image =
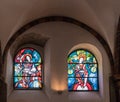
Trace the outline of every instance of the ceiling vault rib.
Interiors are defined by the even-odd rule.
[[[18,37],[23,34],[23,32],[27,31],[28,29],[32,28],[32,27],[42,23],[51,22],[59,22],[57,21],[61,22],[65,22],[73,24],[78,26],[86,30],[92,34],[102,45],[107,53],[110,61],[111,67],[111,72],[114,73],[114,61],[112,53],[110,48],[106,40],[97,32],[92,28],[85,24],[80,21],[77,20],[69,17],[59,16],[48,16],[50,17],[45,17],[34,20],[26,24],[13,34],[13,35],[7,43],[3,52],[3,64],[4,64],[6,56],[10,47],[16,39]]]

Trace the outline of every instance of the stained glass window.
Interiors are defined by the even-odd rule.
[[[97,91],[99,90],[98,77],[98,64],[96,59],[94,55],[90,52],[86,50],[82,49],[77,49],[79,50],[76,50],[72,52],[68,55],[67,61],[68,65],[68,90],[71,91]]]
[[[32,48],[24,48],[20,50],[16,55],[14,59],[14,74],[13,78],[14,86],[15,89],[41,89],[42,87],[42,61],[41,56],[38,52],[38,51]]]

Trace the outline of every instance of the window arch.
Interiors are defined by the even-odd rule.
[[[42,84],[42,59],[40,53],[36,50],[32,48],[24,48],[20,50],[19,50],[17,54],[15,55],[14,59],[13,68],[14,66],[13,70],[14,68],[13,75],[13,79],[14,89],[41,89],[43,87]]]
[[[98,64],[97,60],[93,54],[89,51],[84,49],[78,49],[76,50],[75,50],[69,54],[67,59],[68,67],[68,90],[71,91],[97,91],[99,90],[98,75]]]

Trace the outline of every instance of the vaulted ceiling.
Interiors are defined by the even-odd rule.
[[[11,36],[21,27],[27,23],[38,18],[49,16],[64,16],[73,18],[78,20],[88,25],[94,29],[98,32],[108,41],[109,45],[115,43],[111,43],[112,39],[114,38],[114,34],[115,34],[119,16],[120,12],[120,0],[0,0],[0,41],[1,39],[2,43],[6,43]]]

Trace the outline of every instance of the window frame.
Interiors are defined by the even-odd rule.
[[[96,90],[72,90],[74,89],[70,90],[68,89],[69,92],[99,92],[99,69],[99,65],[98,61],[96,57],[90,50],[83,48],[79,48],[74,50],[73,50],[68,54],[67,59],[67,88],[68,86],[68,79],[71,78],[83,78],[81,77],[68,77],[68,64],[97,64],[97,77],[86,77],[89,78],[96,78],[97,80],[97,87],[98,89]],[[70,55],[74,52],[79,51],[80,50],[84,50],[82,51],[89,52],[91,54],[92,54],[96,61],[96,63],[68,63],[68,59]],[[84,78],[85,78],[85,77],[84,76]],[[75,83],[74,82],[74,84],[75,84]]]
[[[43,75],[45,74],[43,72],[44,69],[43,69],[43,58],[42,55],[39,50],[39,51],[35,48],[34,47],[23,47],[19,49],[17,51],[15,51],[16,53],[14,54],[14,57],[13,57],[13,88],[14,90],[42,90],[44,86],[44,84],[43,84]],[[15,88],[14,78],[17,77],[17,76],[14,76],[15,74],[14,73],[15,73],[15,67],[14,67],[14,64],[16,64],[17,62],[15,62],[16,57],[19,52],[24,49],[32,49],[35,50],[40,56],[41,57],[41,63],[40,62],[33,62],[33,63],[39,63],[41,65],[41,76],[34,76],[34,77],[40,77],[41,78],[41,85],[43,86],[38,88],[30,88],[28,87],[28,88]],[[24,77],[32,77],[32,76],[24,76]],[[20,76],[21,78],[22,76]],[[23,63],[23,62],[20,62]],[[30,63],[30,62],[27,62]],[[18,64],[19,64],[19,63]],[[19,76],[18,76],[19,77]]]

